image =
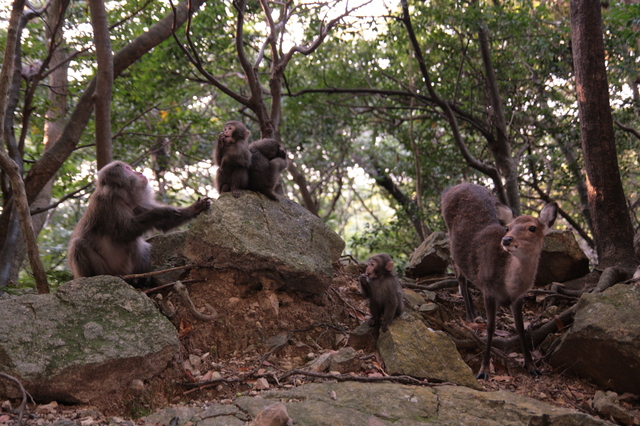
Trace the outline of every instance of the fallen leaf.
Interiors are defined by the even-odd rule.
[[[180,322],[179,331],[179,338],[183,337],[187,334],[193,330],[193,326],[188,322],[184,319],[183,318]]]

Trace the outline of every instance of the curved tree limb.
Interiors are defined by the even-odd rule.
[[[0,135],[0,165],[11,180],[13,195],[12,199],[15,203],[19,217],[22,233],[25,239],[28,254],[38,293],[49,293],[49,288],[45,272],[38,251],[37,243],[34,232],[24,182],[21,175],[21,170],[19,166],[8,154],[4,146],[4,130]],[[19,22],[25,2],[24,0],[16,0],[13,5],[7,36],[2,69],[0,76],[0,129],[4,129],[4,124],[6,112],[8,91],[15,64],[15,51],[19,42]],[[9,207],[4,209],[10,212],[14,209]],[[6,207],[10,206],[9,202]]]
[[[22,402],[19,410],[18,425],[21,425],[24,414],[25,409],[27,402],[27,396],[33,401],[30,394],[25,390],[22,384],[19,380],[12,376],[5,373],[0,373],[0,377],[1,377],[14,382],[18,387],[22,395]]]

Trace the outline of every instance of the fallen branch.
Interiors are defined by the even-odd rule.
[[[18,423],[16,424],[21,425],[27,401],[27,395],[33,403],[33,399],[29,393],[25,390],[22,384],[18,379],[14,377],[4,373],[0,373],[0,377],[7,379],[16,383],[22,394],[22,402],[19,410]]]
[[[172,282],[158,286],[158,287],[151,288],[146,290],[143,290],[142,293],[147,294],[151,293],[170,287],[174,286],[178,281],[174,282]],[[189,280],[182,280],[181,282],[184,284],[188,284],[206,281],[203,279],[191,279]]]
[[[348,374],[340,374],[322,373],[298,369],[294,369],[286,372],[277,378],[281,381],[293,375],[300,375],[310,377],[326,379],[331,380],[335,380],[339,382],[353,381],[358,382],[369,383],[390,382],[411,385],[432,386],[436,383],[431,383],[426,380],[417,379],[413,377],[405,375],[399,376],[381,376],[383,377],[360,376]]]
[[[445,279],[447,280],[442,280],[432,284],[427,285],[423,285],[403,283],[403,285],[405,288],[421,290],[432,291],[448,288],[454,288],[458,286],[458,282],[457,279]]]
[[[186,269],[190,269],[199,266],[193,264],[191,265],[186,265],[167,269],[163,270],[154,271],[140,274],[132,274],[121,276],[119,277],[125,280],[134,279],[148,277],[152,276],[159,275],[169,272]]]
[[[184,392],[185,395],[196,391],[205,389],[221,383],[229,383],[227,384],[237,383],[242,381],[245,379],[238,378],[228,379],[222,378],[213,379],[199,382],[182,382],[177,384],[186,387],[191,387],[193,388]]]
[[[187,308],[192,314],[196,318],[203,321],[210,321],[215,320],[218,316],[217,311],[207,303],[205,303],[205,307],[208,311],[209,315],[204,314],[197,310],[193,302],[190,297],[187,289],[185,285],[180,281],[176,281],[174,285],[174,289],[180,297],[182,301]]]

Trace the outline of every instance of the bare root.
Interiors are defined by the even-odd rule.
[[[180,281],[176,281],[174,285],[175,290],[181,298],[183,302],[192,314],[196,318],[203,321],[211,321],[217,319],[218,315],[217,311],[212,307],[208,304],[205,304],[205,307],[210,314],[208,315],[204,314],[197,310],[193,302],[190,297],[187,289],[185,285]]]

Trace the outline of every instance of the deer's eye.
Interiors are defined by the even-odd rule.
[[[510,229],[509,228],[508,226],[505,226],[505,232],[507,232],[508,233]]]
[[[536,228],[537,230],[536,226],[530,226],[528,230],[531,232],[536,232]]]

